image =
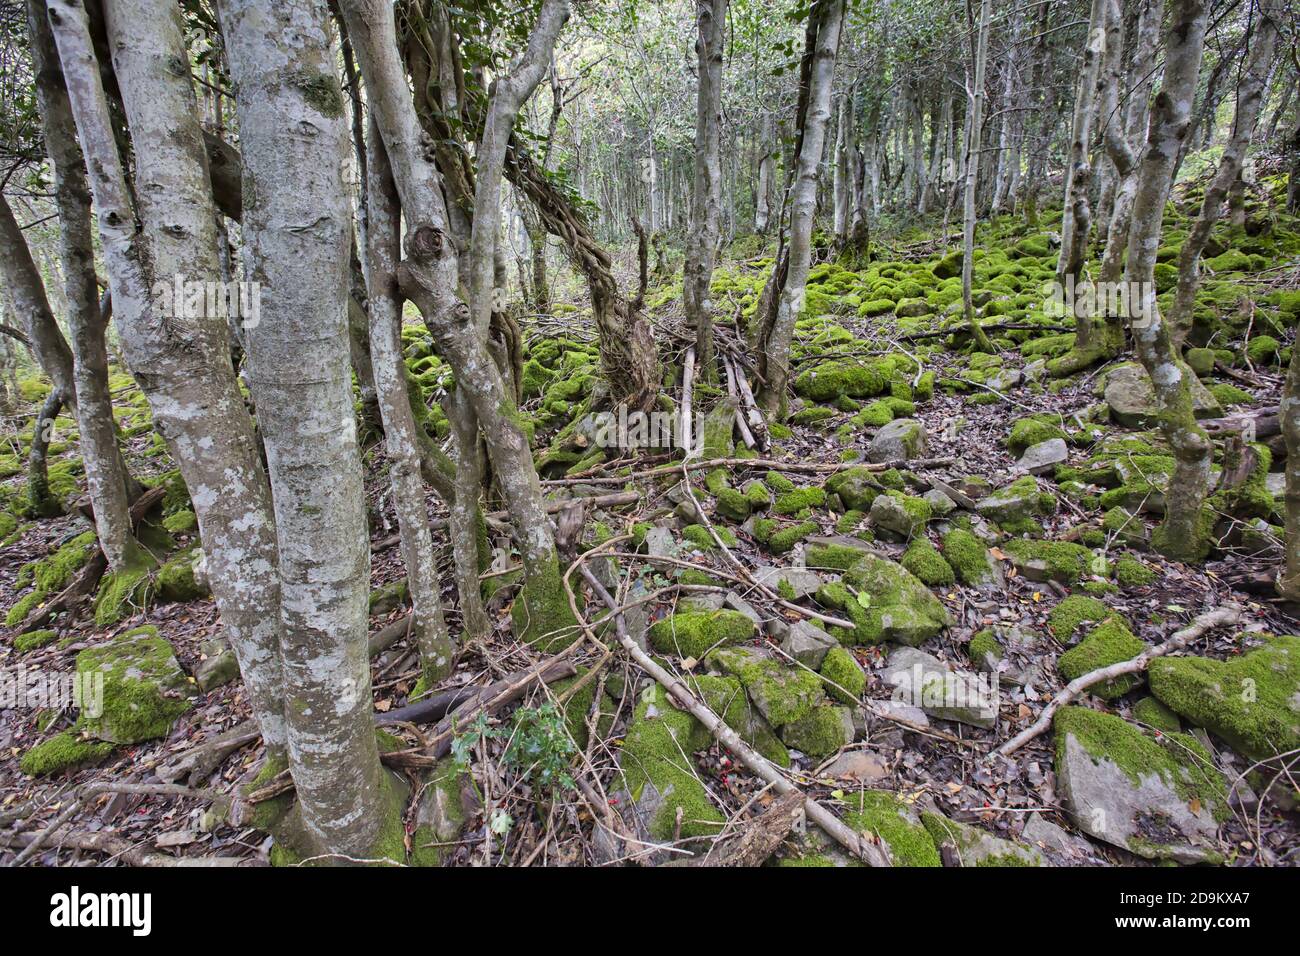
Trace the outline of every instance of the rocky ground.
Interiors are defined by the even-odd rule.
[[[723,381],[696,385],[692,404],[706,414],[690,469],[666,448],[603,449],[588,404],[599,397],[595,353],[580,306],[562,306],[530,338],[522,388],[543,477],[556,500],[587,503],[571,556],[614,595],[627,636],[803,790],[902,865],[1294,864],[1300,842],[1293,769],[1300,752],[1300,642],[1291,616],[1262,585],[1280,563],[1282,448],[1264,426],[1217,464],[1212,551],[1203,563],[1170,563],[1149,546],[1172,466],[1142,373],[1129,357],[1061,379],[1051,373],[1074,339],[1042,305],[1053,271],[1059,210],[1033,227],[1007,216],[980,228],[975,297],[996,352],[971,352],[960,329],[960,260],[931,235],[902,237],[861,270],[816,264],[798,330],[791,417],[746,441],[739,397]],[[31,622],[83,575],[96,550],[84,517],[25,515],[20,463],[31,431],[8,439],[0,601],[10,609],[3,667],[106,673],[106,709],[97,719],[68,708],[10,708],[0,718],[0,861],[9,861],[76,796],[72,817],[33,854],[43,862],[157,861],[165,856],[277,859],[264,826],[277,801],[232,663],[196,565],[193,513],[129,377],[114,379],[132,467],[165,490],[141,532],[164,561],[160,572],[104,581],[47,621]],[[459,723],[432,771],[401,757],[437,749],[429,714],[412,711],[417,666],[403,638],[405,595],[378,440],[368,449],[374,559],[372,614],[376,707],[390,764],[415,786],[406,818],[410,862],[547,864],[733,862],[847,866],[856,861],[823,827],[792,827],[787,802],[625,653],[607,610],[593,597],[582,612],[594,628],[521,646],[508,630],[515,577],[503,524],[490,523],[500,550],[483,583],[499,625],[492,640],[464,650],[455,676],[432,694],[496,681],[559,653],[575,669],[492,714]],[[1245,227],[1216,232],[1196,311],[1198,413],[1228,436],[1234,420],[1276,405],[1300,307],[1300,225],[1272,211],[1266,179]],[[1215,610],[1225,613],[1147,669],[1093,685],[1055,713],[1050,729],[1004,756],[992,752],[1032,725],[1070,680],[1145,653]],[[752,308],[772,260],[738,243],[713,281],[724,355]],[[446,375],[418,325],[407,325],[407,360],[431,407],[425,427],[446,436],[435,399]],[[1168,218],[1156,281],[1164,294],[1198,193],[1184,188]],[[61,419],[52,480],[65,502],[77,497],[75,430]],[[678,342],[680,282],[650,291],[661,342]],[[667,367],[664,411],[681,401],[681,340]],[[94,795],[84,785],[107,781],[120,789]],[[26,382],[26,399],[39,403],[41,383]]]

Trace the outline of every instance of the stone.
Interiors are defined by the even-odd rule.
[[[846,570],[863,556],[873,554],[871,544],[859,538],[847,535],[834,535],[830,536],[811,536],[804,541],[804,562],[806,567],[842,571]]]
[[[782,651],[805,666],[815,670],[819,670],[826,655],[831,649],[839,646],[837,641],[826,632],[806,621],[801,620],[796,622],[790,627],[781,644]]]
[[[1082,838],[1074,835],[1047,819],[1044,813],[1031,813],[1021,833],[1021,840],[1057,856],[1072,859],[1084,859],[1092,856],[1092,845]]]
[[[854,467],[837,472],[828,478],[825,485],[826,491],[830,494],[838,495],[845,508],[851,510],[866,511],[882,490],[877,480],[877,473],[865,467]]]
[[[1046,866],[1047,861],[1038,849],[994,836],[979,828],[955,821],[933,811],[923,811],[920,818],[942,855],[946,849],[950,857],[963,867],[1014,866]]]
[[[232,682],[241,676],[237,660],[233,652],[223,640],[210,640],[204,642],[200,648],[203,658],[196,667],[194,676],[197,685],[202,692],[207,692]]]
[[[725,648],[710,654],[707,663],[739,678],[754,705],[773,728],[781,728],[786,724],[803,719],[817,706],[825,702],[821,679],[816,673],[800,668],[787,667],[756,650],[748,648]]]
[[[841,754],[824,771],[825,776],[836,779],[844,779],[871,786],[888,778],[889,772],[880,759],[870,751],[856,750]]]
[[[1026,475],[980,500],[976,506],[977,513],[986,519],[1001,523],[1020,520],[1054,513],[1056,505],[1054,497],[1040,488],[1033,476]]]
[[[958,506],[956,502],[941,490],[934,488],[925,493],[922,497],[930,507],[932,515],[937,518],[942,518],[954,511]]]
[[[102,698],[93,704],[83,699],[78,727],[100,740],[120,744],[137,743],[166,736],[177,719],[191,707],[191,685],[176,659],[172,645],[160,636],[156,627],[146,625],[128,631],[81,651],[76,658],[77,679],[88,682],[92,702],[97,695],[93,687],[102,674]]]
[[[1055,714],[1056,772],[1060,797],[1076,826],[1088,834],[1146,858],[1187,864],[1223,862],[1216,838],[1219,820],[1226,816],[1226,781],[1215,768],[1210,753],[1190,735],[1175,734],[1152,735],[1118,717],[1077,706],[1066,706]]]
[[[880,495],[873,501],[869,515],[872,525],[891,533],[906,541],[913,537],[925,527],[929,514],[929,507],[923,500],[895,492]],[[913,506],[914,502],[919,503],[919,507]]]
[[[928,438],[925,428],[918,420],[910,418],[900,418],[892,421],[880,428],[869,444],[867,450],[867,460],[873,463],[910,460],[924,455],[928,449]]]
[[[1055,466],[1068,460],[1068,449],[1064,439],[1056,438],[1030,446],[1017,462],[1017,467],[1033,475],[1044,474],[1054,470]]]
[[[928,727],[930,722],[925,712],[918,707],[901,700],[871,700],[872,715],[876,718],[872,725],[874,729],[878,724],[890,727],[899,727],[904,725],[893,722],[892,718],[920,727]]]
[[[791,568],[763,567],[754,571],[754,578],[761,584],[780,594],[787,600],[796,601],[814,594],[823,582],[822,576],[806,568]]]
[[[917,646],[937,634],[951,622],[946,609],[925,584],[896,562],[873,555],[864,555],[846,571],[842,583],[818,591],[818,600],[842,611],[855,625],[852,633],[838,636],[843,640],[861,644],[888,642]]]
[[[671,531],[667,528],[659,526],[653,526],[645,533],[644,544],[647,555],[654,557],[663,557],[676,558],[679,552],[679,546]]]
[[[723,604],[726,608],[742,614],[754,622],[756,626],[762,626],[764,622],[762,615],[747,601],[734,592],[728,592],[725,596]]]
[[[781,736],[784,743],[815,760],[823,760],[853,741],[856,734],[849,707],[825,704],[814,708],[802,718],[790,722],[782,727]]]
[[[892,699],[918,706],[928,715],[938,719],[951,720],[986,729],[996,727],[998,708],[997,684],[986,677],[963,671],[953,670],[933,656],[909,647],[900,647],[891,652],[881,676],[883,681],[894,689]]]
[[[1140,365],[1129,363],[1115,368],[1107,375],[1104,392],[1104,398],[1112,418],[1117,424],[1131,428],[1149,427],[1158,424],[1158,412],[1152,387],[1145,371]],[[1191,386],[1194,414],[1199,418],[1221,417],[1222,413],[1221,405],[1194,374],[1191,378]]]

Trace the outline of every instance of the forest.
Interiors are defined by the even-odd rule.
[[[0,0],[0,864],[9,867],[1287,867],[1300,863],[1300,8],[1279,0]]]

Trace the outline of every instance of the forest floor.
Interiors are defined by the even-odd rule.
[[[1010,215],[980,226],[975,293],[996,353],[971,353],[962,334],[951,243],[921,232],[883,245],[863,269],[816,263],[796,341],[793,412],[765,450],[747,449],[725,382],[698,384],[692,402],[706,413],[699,459],[734,463],[685,471],[665,447],[626,454],[599,448],[587,408],[597,364],[582,302],[557,306],[553,319],[530,330],[522,388],[543,478],[556,499],[588,501],[578,554],[618,599],[628,634],[803,790],[906,865],[1115,865],[1164,861],[1280,865],[1297,863],[1300,648],[1295,620],[1261,585],[1280,565],[1282,445],[1259,418],[1245,483],[1216,497],[1215,547],[1205,562],[1171,563],[1148,546],[1172,465],[1149,404],[1118,361],[1056,380],[1047,368],[1074,340],[1043,307],[1043,283],[1053,276],[1059,209],[1033,227]],[[499,558],[484,578],[496,627],[491,640],[463,649],[455,674],[434,693],[489,684],[559,655],[573,677],[531,684],[522,700],[460,723],[432,772],[401,756],[430,752],[447,707],[417,715],[410,706],[419,667],[403,636],[403,573],[379,439],[366,450],[373,550],[371,635],[396,635],[373,656],[374,697],[389,765],[415,785],[406,820],[410,860],[448,864],[567,864],[733,862],[844,866],[852,856],[817,827],[793,827],[777,792],[677,706],[623,650],[598,601],[587,600],[594,631],[527,646],[510,635],[513,570],[503,523],[492,523]],[[168,491],[148,523],[165,570],[82,599],[23,641],[24,623],[75,580],[95,548],[82,515],[24,519],[22,463],[43,384],[25,381],[27,408],[1,457],[0,606],[11,609],[0,660],[7,673],[70,673],[82,653],[155,631],[175,655],[157,664],[158,707],[145,740],[113,746],[71,707],[9,706],[0,712],[0,863],[7,863],[63,813],[34,856],[41,863],[159,862],[200,856],[252,863],[272,860],[273,839],[258,824],[261,749],[210,598],[190,567],[198,541],[187,499],[133,382],[121,372],[112,380],[129,461],[136,475]],[[1300,221],[1275,212],[1277,181],[1264,179],[1245,229],[1220,228],[1198,302],[1196,341],[1208,420],[1260,415],[1276,405],[1300,307]],[[990,753],[1029,726],[1070,679],[1159,645],[1208,611],[1233,609],[1231,626],[1208,628],[1150,671],[1093,686],[1057,714],[1053,727],[1004,757]],[[738,242],[714,276],[721,342],[733,341],[771,267],[770,250]],[[648,304],[666,350],[670,402],[681,401],[680,280],[651,289]],[[79,495],[74,423],[60,418],[52,460],[54,490],[70,503]],[[445,374],[416,323],[407,327],[408,364],[432,403]],[[1162,292],[1198,193],[1184,187],[1167,221],[1158,280]],[[970,697],[930,697],[935,677]],[[431,495],[430,518],[446,514]]]

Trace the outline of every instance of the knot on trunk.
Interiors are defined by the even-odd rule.
[[[409,233],[406,242],[406,254],[417,261],[426,261],[443,257],[446,241],[443,231],[432,225],[426,223],[415,226]]]

